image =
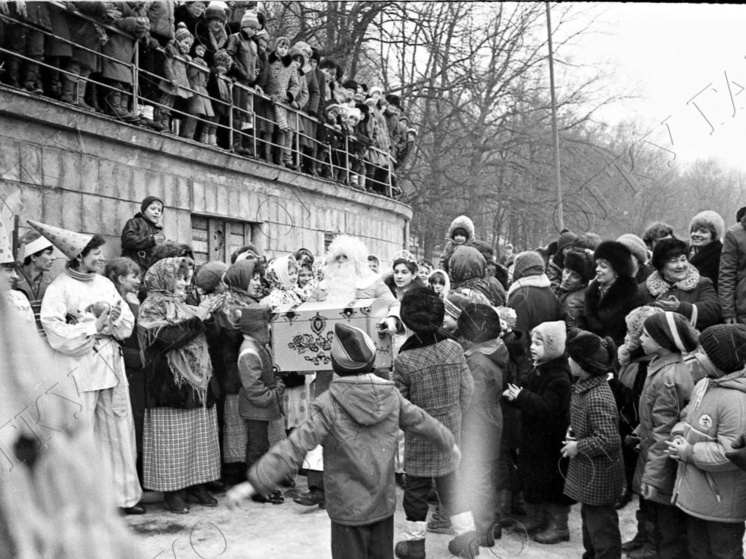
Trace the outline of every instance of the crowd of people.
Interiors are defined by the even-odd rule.
[[[692,217],[686,243],[665,223],[654,223],[640,236],[628,233],[613,241],[565,230],[549,246],[497,258],[491,244],[478,239],[471,219],[461,215],[452,222],[438,267],[403,250],[387,259],[371,254],[359,239],[338,235],[322,256],[305,249],[268,259],[252,244],[235,251],[230,262],[212,261],[196,266],[189,246],[163,238],[163,201],[150,195],[122,230],[122,257],[104,259],[104,238],[31,221],[14,255],[9,246],[1,247],[4,298],[55,352],[57,366],[73,375],[82,399],[83,417],[94,433],[117,504],[126,514],[144,514],[142,490],[163,492],[166,510],[187,515],[193,505],[218,506],[213,493],[230,486],[229,503],[245,497],[279,506],[289,495],[300,505],[325,507],[332,521],[332,556],[424,558],[427,531],[453,534],[448,550],[456,556],[475,557],[481,547],[493,547],[505,528],[519,531],[545,546],[569,540],[568,518],[573,504],[579,503],[585,557],[743,557],[746,479],[746,207],[738,211],[736,223],[727,229],[719,214],[707,210]],[[345,324],[337,324],[330,350],[331,370],[307,375],[272,368],[278,350],[269,343],[272,311],[316,300],[341,308],[354,299],[374,299],[380,311],[378,333],[392,337],[394,359],[391,369],[375,369],[376,347],[367,332]],[[623,544],[617,510],[630,502],[638,494],[637,535]],[[394,547],[395,479],[404,487],[405,530]],[[57,250],[67,258],[64,272],[50,278]],[[293,487],[302,467],[308,475],[308,492]]]
[[[303,41],[292,44],[287,37],[269,35],[263,12],[257,11],[255,2],[164,1],[154,2],[0,2],[1,77],[4,84],[161,131],[232,151],[239,156],[255,158],[313,176],[333,180],[361,190],[389,195],[397,193],[396,171],[405,163],[415,144],[417,131],[411,127],[398,94],[385,94],[381,86],[357,82],[338,63]]]

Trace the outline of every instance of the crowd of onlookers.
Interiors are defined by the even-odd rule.
[[[396,172],[406,161],[417,138],[397,94],[386,94],[378,85],[359,83],[332,59],[322,57],[321,51],[300,40],[292,45],[287,37],[271,35],[255,2],[165,1],[153,2],[0,2],[1,78],[5,84],[165,132],[312,175],[344,183],[353,188],[386,194],[397,193]]]
[[[398,558],[422,558],[427,531],[454,533],[448,548],[457,556],[473,557],[481,546],[494,546],[504,527],[514,529],[545,545],[568,541],[571,506],[579,502],[586,555],[600,557],[741,557],[746,513],[746,449],[746,207],[728,229],[717,212],[703,211],[691,218],[688,241],[677,238],[671,226],[655,222],[640,237],[629,232],[612,241],[565,230],[547,247],[498,258],[491,244],[478,239],[472,220],[461,215],[452,222],[438,267],[403,250],[382,261],[356,239],[342,235],[320,256],[305,249],[268,259],[252,244],[235,251],[230,262],[211,261],[196,266],[189,246],[163,238],[163,201],[151,195],[122,230],[122,257],[105,260],[102,236],[76,233],[37,222],[20,239],[18,262],[0,247],[11,303],[60,356],[59,366],[71,368],[84,398],[84,414],[95,425],[116,485],[118,505],[129,514],[142,514],[142,489],[163,492],[166,509],[184,515],[192,504],[218,505],[211,493],[228,484],[248,488],[257,502],[279,504],[290,494],[298,504],[327,506],[333,523],[333,550],[360,544],[336,525],[374,530],[371,542],[391,547],[393,476],[404,486],[405,534],[394,550]],[[384,309],[378,331],[392,335],[393,368],[373,372],[376,350],[366,332],[337,327],[330,351],[334,376],[272,370],[278,348],[269,346],[271,313],[315,300],[342,307],[352,299],[376,299]],[[637,494],[637,535],[623,544],[617,513]],[[308,468],[308,492],[293,489],[297,469],[318,443],[324,446],[324,461]],[[333,422],[369,425],[354,438],[355,454],[335,442]],[[64,273],[50,278],[56,248],[68,258]],[[362,490],[370,495],[367,508],[352,507]],[[384,426],[380,408],[402,416]],[[435,488],[437,507],[428,517],[428,495]],[[384,473],[371,484],[368,473],[372,466]],[[388,449],[374,459],[367,445]]]

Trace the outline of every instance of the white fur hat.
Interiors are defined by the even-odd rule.
[[[692,218],[689,227],[690,232],[696,228],[706,228],[713,232],[713,241],[720,240],[723,238],[724,230],[725,227],[723,218],[715,211],[707,210],[699,213]]]

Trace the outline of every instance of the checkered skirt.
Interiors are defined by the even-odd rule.
[[[216,406],[208,408],[201,407],[193,409],[155,408],[146,410],[144,421],[143,448],[144,488],[157,491],[174,491],[195,485],[220,479],[220,456]]]

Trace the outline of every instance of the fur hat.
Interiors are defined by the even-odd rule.
[[[622,243],[615,241],[603,241],[596,249],[594,253],[594,261],[602,259],[607,261],[618,277],[633,277],[633,268],[631,258],[632,255],[629,249]]]
[[[383,93],[383,91],[381,87],[379,86],[374,86],[369,89],[369,95],[371,95],[371,96],[376,92],[377,92],[382,95]]]
[[[200,266],[195,272],[194,281],[195,285],[201,289],[206,293],[212,293],[218,287],[229,267],[227,264],[221,261],[210,261]]]
[[[391,105],[397,106],[397,107],[401,108],[400,104],[401,102],[400,96],[393,94],[389,94],[385,96],[385,100]]]
[[[628,350],[632,351],[640,347],[640,337],[642,333],[644,321],[650,316],[664,312],[661,308],[647,305],[636,308],[629,312],[625,319],[627,327],[627,335],[625,339],[625,344]]]
[[[648,261],[648,251],[645,244],[641,238],[633,234],[624,234],[617,239],[617,242],[624,244],[638,261],[642,266]]]
[[[688,255],[688,246],[684,241],[673,238],[668,238],[657,242],[653,251],[652,262],[653,267],[660,272],[668,260],[684,255]]]
[[[451,292],[444,298],[444,309],[445,313],[454,319],[458,320],[463,310],[470,302],[469,298],[456,292]]]
[[[677,313],[667,312],[652,315],[645,319],[643,325],[646,332],[659,344],[663,347],[675,352],[684,353],[688,353],[694,351],[698,345],[698,335],[687,320],[681,315]]]
[[[340,111],[341,107],[339,104],[335,103],[328,103],[325,109],[325,113],[327,113],[335,109],[338,113]]]
[[[550,322],[544,322],[535,327],[530,334],[539,338],[544,342],[544,352],[543,361],[547,361],[555,359],[559,357],[565,352],[566,334],[566,325],[564,321],[554,321]]]
[[[461,335],[467,340],[476,343],[486,342],[497,339],[500,335],[501,331],[500,317],[493,307],[487,305],[474,303],[470,303],[465,306],[458,319],[458,329]]]
[[[712,233],[712,240],[714,241],[723,239],[723,237],[725,226],[723,218],[717,213],[711,210],[707,210],[699,213],[693,217],[689,225],[689,231],[691,232],[695,229],[704,228],[710,230]]]
[[[339,375],[343,376],[369,373],[373,370],[376,356],[376,348],[370,337],[362,330],[338,321],[335,325],[334,337],[331,348],[331,359],[333,371]]]
[[[519,279],[523,277],[541,275],[545,273],[545,263],[543,258],[538,252],[532,251],[525,251],[518,254],[514,260],[514,268],[513,275],[514,279]]]
[[[271,315],[271,311],[268,306],[257,304],[251,304],[241,310],[240,329],[243,334],[251,337],[260,343],[265,343],[269,342],[269,326]]]
[[[744,367],[746,363],[746,326],[741,324],[717,325],[707,328],[700,334],[699,341],[701,346],[709,361],[718,371],[714,371],[703,362],[704,368],[709,376],[719,377],[736,371]],[[698,361],[702,362],[698,355]]]
[[[402,321],[406,327],[416,333],[430,333],[439,330],[442,326],[445,312],[443,300],[433,291],[428,288],[421,288],[417,287],[407,291],[401,301],[400,316]]]
[[[261,27],[257,14],[255,12],[247,10],[244,15],[241,21],[240,28],[249,27],[258,31]]]
[[[224,1],[216,1],[214,0],[209,3],[204,13],[204,18],[206,22],[212,19],[218,19],[225,23],[227,22],[227,14],[228,8]]]
[[[616,356],[616,346],[612,338],[608,337],[602,338],[590,332],[576,329],[577,334],[568,339],[567,344],[567,351],[570,357],[586,372],[594,376],[598,376],[603,375],[612,370]]]
[[[342,85],[343,88],[347,89],[351,89],[356,91],[358,89],[358,85],[356,81],[351,79],[347,79]]]
[[[299,48],[297,44],[292,46],[287,55],[292,59],[299,57],[301,58],[301,67],[305,66],[307,61],[307,57],[306,53],[303,49]]]
[[[593,256],[589,251],[573,249],[564,257],[564,267],[578,274],[584,283],[588,283],[595,277],[595,266]]]

